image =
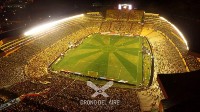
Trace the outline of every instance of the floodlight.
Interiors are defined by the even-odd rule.
[[[163,17],[161,17],[159,18],[165,21],[171,25],[178,33],[183,40],[187,47],[187,50],[189,50],[188,44],[186,39],[181,31],[173,24]]]
[[[119,4],[118,7],[119,10],[124,9],[132,10],[132,5],[130,4]]]
[[[84,14],[79,14],[81,15],[78,15],[66,18],[59,20],[49,23],[37,26],[28,31],[23,34],[26,36],[34,35],[40,33],[41,33],[48,30],[49,29],[58,24],[72,19],[84,16]]]

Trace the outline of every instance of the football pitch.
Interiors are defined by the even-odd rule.
[[[103,78],[116,81],[124,81],[130,84],[138,85],[143,82],[142,81],[143,76],[142,67],[142,37],[138,36],[131,37],[127,36],[110,35],[94,34],[93,34],[84,39],[82,43],[78,46],[75,48],[69,50],[62,56],[58,59],[51,65],[51,69],[54,71],[63,71],[61,70],[75,72],[83,74],[83,75],[98,78]]]

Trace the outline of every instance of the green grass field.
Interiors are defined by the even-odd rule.
[[[142,71],[142,51],[141,53],[142,47],[142,37],[137,36],[133,37],[110,35],[93,34],[83,40],[83,43],[81,44],[76,48],[67,51],[62,58],[59,59],[52,64],[51,69],[54,71],[59,71],[63,70],[67,71],[78,72],[87,76],[98,77],[96,78],[103,77],[104,77],[108,79],[113,79],[116,81],[124,80],[122,81],[129,81],[126,83],[137,85],[139,85],[142,81],[143,76]]]

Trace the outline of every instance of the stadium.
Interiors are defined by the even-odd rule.
[[[120,4],[118,9],[112,9],[105,12],[89,12],[65,18],[59,20],[34,27],[28,30],[17,39],[1,45],[0,71],[1,80],[0,83],[1,88],[0,99],[1,104],[0,109],[3,111],[81,111],[117,111],[130,110],[135,112],[142,111],[150,111],[159,108],[160,100],[165,99],[157,81],[157,74],[161,74],[183,73],[198,70],[200,67],[199,61],[194,57],[187,54],[189,47],[186,39],[179,29],[172,23],[158,14],[148,13],[142,10],[132,9],[132,6],[127,4]],[[120,105],[108,105],[104,106],[94,105],[80,105],[80,100],[104,100],[105,98],[100,95],[94,99],[90,97],[95,91],[86,85],[86,81],[91,81],[99,87],[103,86],[107,81],[113,81],[114,85],[105,91],[110,96],[105,100],[115,99],[120,100]]]

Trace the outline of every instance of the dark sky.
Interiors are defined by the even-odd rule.
[[[200,38],[199,34],[200,30],[200,0],[148,0],[35,0],[33,5],[26,11],[29,12],[33,18],[35,17],[39,17],[43,16],[44,17],[50,15],[53,17],[57,17],[64,16],[64,17],[78,13],[84,12],[88,11],[92,9],[90,6],[94,3],[101,3],[103,7],[108,7],[112,8],[121,2],[122,3],[132,3],[135,8],[142,9],[146,12],[158,13],[162,16],[168,19],[173,23],[183,32],[187,39],[190,47],[191,51],[199,52],[200,54]]]

